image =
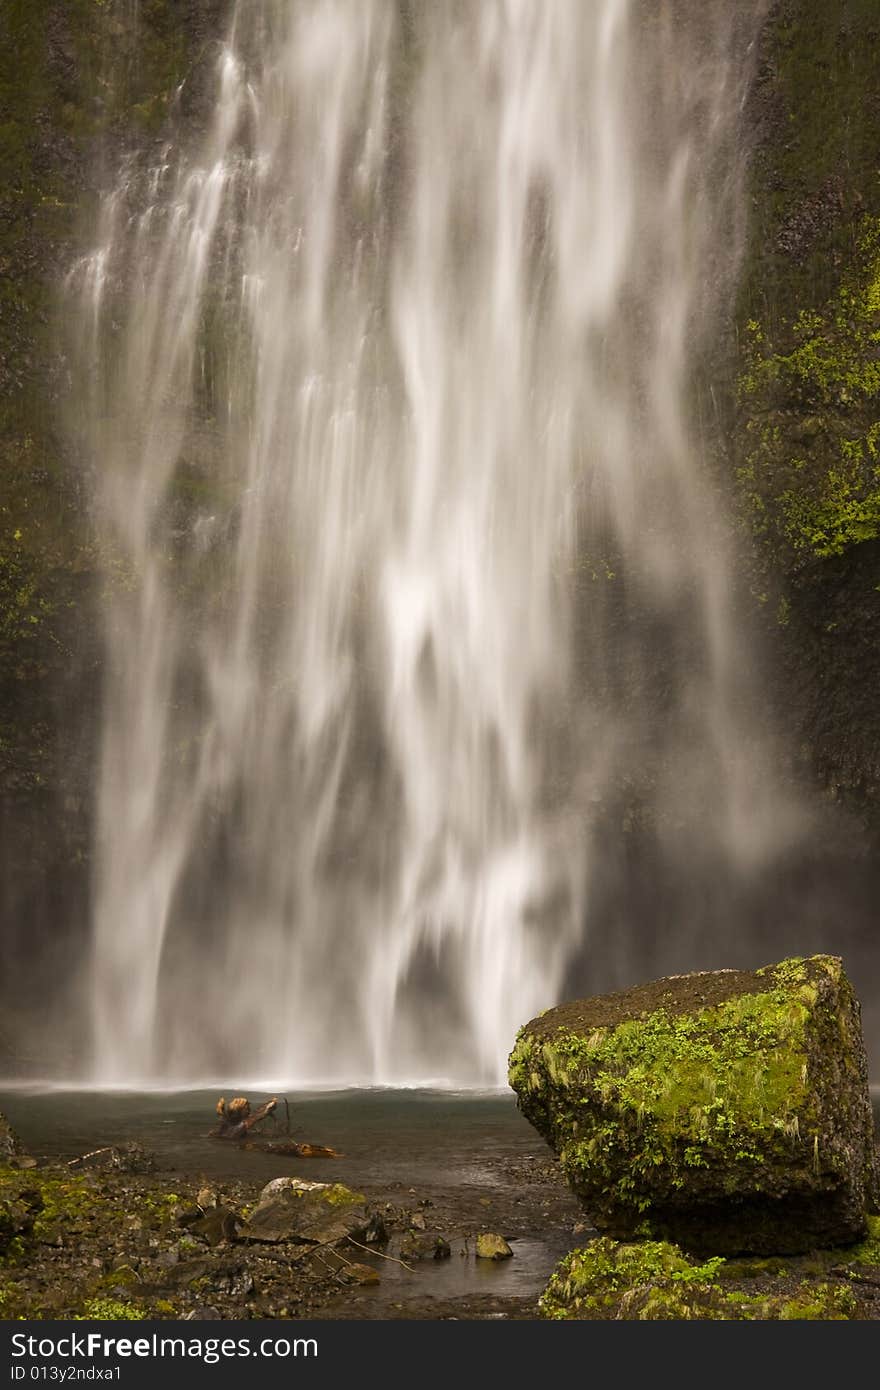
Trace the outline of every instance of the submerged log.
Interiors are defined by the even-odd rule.
[[[344,1155],[330,1147],[305,1143],[299,1143],[292,1140],[278,1141],[248,1140],[241,1146],[247,1149],[260,1151],[282,1156],[303,1157],[340,1158]]]

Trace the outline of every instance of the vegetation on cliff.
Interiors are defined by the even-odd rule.
[[[774,0],[761,30],[754,81],[743,128],[749,146],[749,234],[737,309],[737,403],[729,422],[729,468],[737,490],[749,586],[763,616],[777,678],[777,697],[806,773],[859,815],[867,839],[849,821],[849,852],[859,854],[880,835],[880,710],[871,694],[880,678],[880,416],[880,78],[876,58],[880,21],[875,0],[843,0],[834,6]]]

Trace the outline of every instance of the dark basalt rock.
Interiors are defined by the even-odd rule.
[[[878,1169],[858,1002],[837,958],[820,956],[748,972],[722,971],[669,978],[617,994],[560,1005],[522,1028],[510,1060],[510,1081],[525,1115],[557,1152],[568,1180],[599,1231],[625,1241],[640,1236],[672,1241],[700,1253],[794,1253],[853,1242],[865,1235],[865,1210],[877,1210]]]
[[[35,1161],[30,1157],[20,1139],[4,1114],[0,1111],[0,1166],[19,1168],[34,1166]]]

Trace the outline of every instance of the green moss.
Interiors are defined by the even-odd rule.
[[[174,1220],[180,1201],[178,1194],[172,1193],[157,1192],[153,1193],[147,1192],[140,1195],[137,1207],[137,1212],[141,1217],[147,1227],[154,1229],[164,1229]]]
[[[142,1320],[148,1316],[146,1310],[109,1298],[94,1298],[85,1301],[82,1314],[77,1315],[74,1320]]]
[[[343,1184],[335,1183],[321,1190],[316,1191],[312,1189],[288,1187],[283,1189],[283,1197],[285,1201],[293,1199],[313,1202],[316,1198],[334,1207],[356,1205],[363,1205],[366,1199],[364,1195],[353,1191]]]
[[[870,1215],[866,1218],[867,1228],[867,1237],[855,1246],[849,1249],[846,1256],[848,1262],[857,1265],[868,1265],[880,1267],[880,1215]]]
[[[105,1212],[109,1201],[103,1194],[93,1188],[88,1179],[82,1175],[70,1176],[46,1170],[34,1169],[21,1172],[10,1170],[0,1170],[0,1200],[30,1204],[34,1212],[34,1218],[26,1239],[33,1242],[53,1244],[61,1235],[80,1231]]]
[[[752,528],[777,558],[786,553],[794,564],[800,554],[825,559],[880,535],[880,423],[876,419],[876,399],[880,389],[880,218],[864,217],[854,256],[830,300],[818,310],[801,308],[792,321],[780,319],[772,333],[754,319],[747,323],[745,368],[740,377],[740,399],[747,415],[745,426],[749,446],[738,473],[743,506]]]
[[[96,1298],[105,1294],[120,1289],[129,1289],[139,1284],[140,1280],[135,1270],[129,1265],[123,1265],[103,1275],[97,1280],[92,1289],[92,1296]]]
[[[752,1294],[725,1287],[726,1263],[721,1257],[694,1264],[677,1246],[662,1241],[622,1244],[602,1237],[585,1248],[571,1252],[557,1267],[538,1305],[542,1316],[550,1319],[625,1320],[842,1320],[858,1316],[858,1306],[852,1291],[840,1285],[803,1280],[793,1291],[777,1294]]]

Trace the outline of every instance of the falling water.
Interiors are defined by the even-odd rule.
[[[105,580],[107,679],[98,803],[92,1003],[95,1078],[107,1082],[232,1074],[305,1080],[499,1082],[517,1026],[559,997],[570,961],[583,949],[599,818],[620,786],[642,775],[664,835],[693,834],[744,866],[770,845],[775,808],[757,786],[747,683],[729,608],[729,564],[689,406],[691,367],[735,256],[735,117],[747,74],[746,21],[723,4],[639,6],[626,0],[433,0],[253,0],[239,5],[218,59],[215,107],[202,133],[129,158],[104,198],[97,244],[70,275],[87,386],[83,406]],[[671,693],[662,709],[633,694],[662,632]]]

